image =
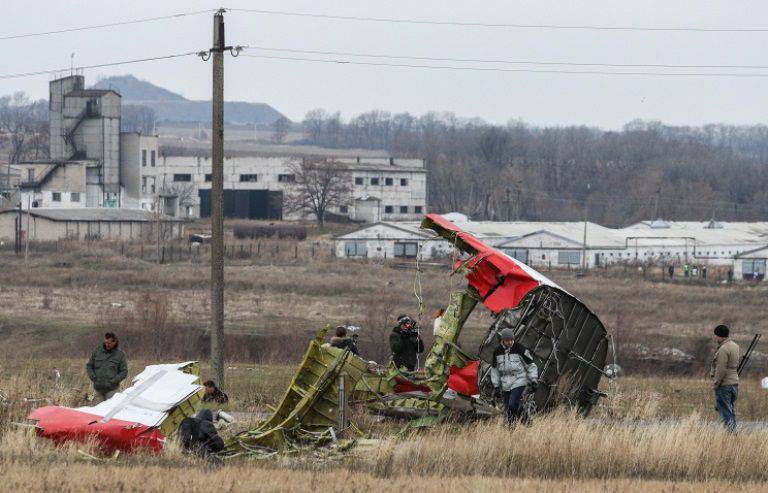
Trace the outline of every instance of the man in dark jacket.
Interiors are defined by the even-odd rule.
[[[228,398],[227,394],[223,392],[220,388],[218,388],[213,380],[209,380],[204,383],[204,390],[205,394],[203,398],[204,402],[212,402],[220,404],[224,404],[228,403]]]
[[[224,449],[224,441],[219,435],[213,424],[213,412],[209,409],[202,409],[193,417],[185,418],[180,425],[178,431],[178,435],[183,449],[201,456],[206,457],[212,456]]]
[[[354,354],[359,356],[359,352],[357,347],[356,342],[352,337],[348,337],[348,332],[346,326],[338,326],[335,330],[335,336],[330,339],[330,346],[342,349],[348,349]]]
[[[127,377],[128,371],[126,358],[123,351],[118,348],[119,343],[115,333],[107,332],[103,344],[94,350],[86,366],[88,377],[92,381],[95,394],[96,403],[102,402],[109,399],[114,395],[120,384]]]
[[[418,332],[418,328],[416,322],[406,315],[400,315],[397,320],[398,324],[392,331],[389,337],[389,341],[392,353],[392,360],[398,368],[403,367],[410,371],[414,371],[417,364],[417,355],[424,352],[424,344]]]

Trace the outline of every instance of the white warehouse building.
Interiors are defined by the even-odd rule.
[[[641,263],[735,265],[739,256],[750,255],[748,271],[765,274],[765,259],[768,255],[768,222],[745,223],[651,221],[643,221],[624,228],[609,228],[590,222],[586,223],[586,246],[585,244],[585,222],[474,222],[458,216],[453,218],[456,225],[481,240],[534,267],[577,268],[582,266],[586,253],[586,266],[590,268],[616,263]],[[420,222],[392,222],[382,221],[336,238],[336,256],[341,257],[374,258],[415,258],[420,250],[423,260],[451,254],[451,245],[419,227]],[[735,272],[738,278],[740,270],[737,266]]]
[[[332,157],[328,158],[344,166],[347,170],[351,192],[347,202],[334,207],[330,212],[357,221],[372,223],[383,221],[416,221],[427,211],[426,198],[426,170],[422,159]],[[303,157],[279,156],[245,156],[224,158],[224,216],[255,219],[299,219],[300,215],[286,211],[283,205],[284,194],[294,186],[296,177],[291,170],[292,164]],[[157,161],[143,162],[140,170],[141,182],[142,207],[148,209],[158,196],[163,200],[166,214],[174,215],[173,211],[178,210],[181,217],[206,217],[210,216],[211,159],[206,156],[160,156]]]

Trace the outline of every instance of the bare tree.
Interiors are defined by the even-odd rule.
[[[156,114],[155,110],[147,106],[141,105],[123,105],[121,109],[121,131],[126,132],[138,132],[144,135],[151,135],[155,128]]]
[[[328,115],[326,111],[322,109],[314,109],[306,113],[303,123],[304,130],[308,135],[310,142],[316,145],[321,143],[324,133],[325,123],[328,118]]]
[[[41,143],[45,137],[39,135],[46,130],[47,106],[44,101],[33,102],[22,92],[17,92],[10,96],[0,97],[0,131],[4,134],[9,146],[9,157],[11,163],[17,163],[24,159],[32,150],[36,150],[35,155],[39,157]]]
[[[351,191],[350,175],[346,167],[337,162],[324,159],[314,159],[308,158],[290,163],[288,167],[294,178],[293,187],[286,194],[284,202],[287,210],[291,212],[301,212],[315,215],[319,228],[324,226],[327,212],[330,207],[345,205],[349,199]]]
[[[272,138],[273,142],[278,143],[278,144],[283,143],[289,131],[291,123],[286,117],[281,116],[271,124],[273,134]]]

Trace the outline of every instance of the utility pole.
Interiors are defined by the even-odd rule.
[[[224,243],[223,194],[223,140],[224,62],[223,57],[225,48],[224,9],[220,9],[213,17],[213,46],[210,51],[210,55],[213,59],[212,90],[212,180],[211,203],[212,239],[211,262],[211,323],[211,358],[212,370],[218,385],[224,385],[224,261],[223,257]]]
[[[511,221],[511,209],[510,211],[511,201],[510,196],[511,192],[509,188],[506,188],[505,195],[506,197],[504,203],[505,201],[506,209],[506,221],[509,222]]]
[[[25,257],[24,255],[25,263],[25,267],[28,268],[29,266],[28,262],[29,246],[30,225],[31,207],[31,194],[28,194],[27,199],[28,204],[27,211],[27,225],[25,233]]]
[[[211,361],[214,377],[219,385],[224,385],[224,237],[223,196],[224,114],[224,52],[228,51],[235,58],[243,48],[242,46],[226,46],[224,16],[226,9],[221,8],[213,15],[213,45],[210,50],[197,53],[205,62],[213,57],[212,72],[212,124],[211,131],[212,152],[211,211]]]
[[[591,184],[587,184],[587,194],[584,201],[584,227],[583,236],[582,259],[582,270],[585,271],[587,270],[587,259],[586,255],[587,249],[587,235],[588,213],[588,202],[589,191],[591,187]]]

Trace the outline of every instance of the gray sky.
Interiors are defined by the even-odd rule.
[[[393,112],[451,111],[462,117],[479,117],[496,124],[519,118],[534,124],[585,124],[614,129],[635,118],[687,125],[714,122],[742,124],[765,123],[768,78],[702,77],[672,77],[481,72],[362,66],[226,57],[226,99],[268,103],[294,120],[301,120],[307,110],[317,107],[341,111],[344,118],[375,108]],[[228,43],[284,48],[436,57],[600,63],[727,65],[768,65],[765,49],[768,33],[648,32],[525,29],[396,24],[261,15],[233,12],[226,14]],[[341,15],[495,23],[668,27],[768,28],[768,2],[646,1],[508,1],[460,2],[455,0],[325,1],[263,0],[252,2],[230,0],[226,6]],[[32,38],[0,40],[4,55],[0,74],[44,70],[69,66],[72,51],[77,66],[205,49],[211,45],[211,15],[205,14],[177,19]],[[184,0],[144,1],[35,1],[5,0],[1,36],[74,27],[220,7],[219,2]],[[88,84],[101,76],[130,73],[195,100],[210,98],[210,64],[190,57],[85,71]],[[47,75],[0,81],[0,95],[22,90],[35,97],[47,97]],[[708,69],[717,72],[733,72],[737,69]],[[526,66],[494,65],[509,68]],[[741,72],[768,72],[754,69]]]

